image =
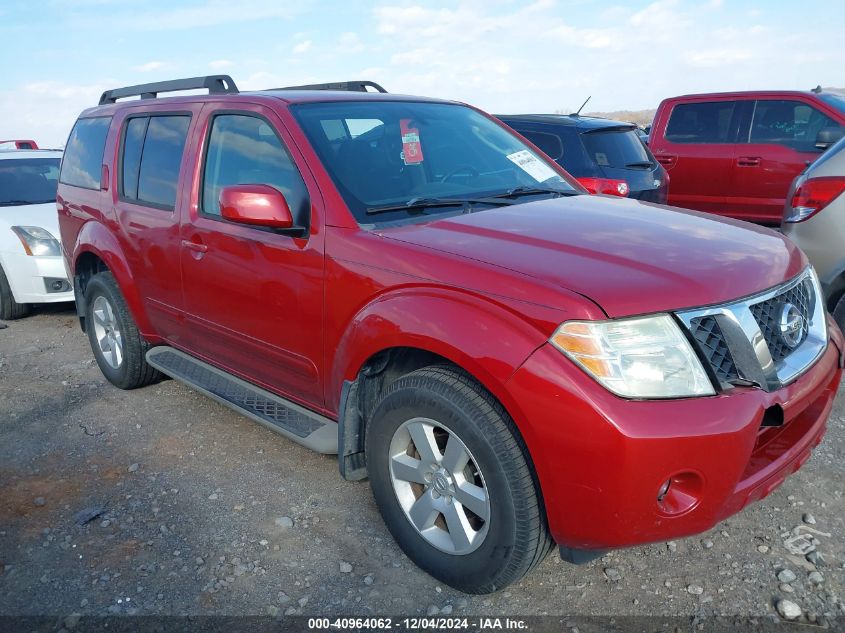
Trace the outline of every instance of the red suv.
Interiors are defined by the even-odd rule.
[[[131,390],[168,374],[305,446],[338,456],[341,475],[350,480],[368,479],[389,531],[412,560],[441,581],[468,592],[494,592],[519,578],[540,562],[556,542],[567,561],[585,561],[605,550],[698,533],[769,493],[804,462],[821,439],[841,374],[842,334],[827,320],[817,278],[799,249],[774,232],[627,199],[589,195],[564,170],[492,117],[464,104],[414,97],[347,91],[291,90],[239,93],[229,77],[219,76],[110,90],[75,122],[63,159],[58,199],[63,247],[73,276],[80,320],[103,374],[118,387]],[[153,99],[164,91],[209,87],[209,95]],[[115,103],[138,93],[148,98]]]
[[[670,174],[669,204],[764,224],[779,225],[782,218],[786,195],[794,178],[845,132],[845,95],[815,89],[807,92],[791,91],[740,92],[681,96],[664,100],[658,108],[650,134],[649,146],[657,159]]]

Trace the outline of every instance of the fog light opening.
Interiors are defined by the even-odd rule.
[[[702,498],[703,480],[696,472],[681,472],[673,475],[663,482],[657,492],[657,505],[661,513],[671,516],[681,515],[691,510],[697,506]]]
[[[766,409],[763,416],[761,427],[779,427],[784,425],[784,413],[782,407],[776,404]]]
[[[661,487],[658,492],[657,499],[658,503],[661,503],[664,499],[670,488],[671,484],[671,479],[668,479]]]
[[[67,279],[59,278],[52,278],[46,277],[44,281],[46,292],[52,293],[68,292],[73,288]]]

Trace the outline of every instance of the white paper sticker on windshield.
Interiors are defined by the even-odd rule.
[[[507,158],[517,165],[538,182],[543,182],[558,175],[555,171],[535,156],[534,154],[527,150],[523,150],[507,155]]]

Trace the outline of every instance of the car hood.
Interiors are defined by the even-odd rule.
[[[58,241],[60,238],[57,207],[55,201],[50,203],[14,206],[0,206],[0,226],[10,227],[15,226],[35,226],[48,230]]]
[[[495,265],[574,291],[593,300],[611,317],[668,311],[727,302],[772,287],[799,273],[807,262],[799,249],[776,232],[749,224],[696,212],[619,198],[581,195],[501,207],[424,223],[380,230],[384,237]]]

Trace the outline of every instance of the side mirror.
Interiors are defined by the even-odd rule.
[[[845,136],[845,127],[841,126],[830,126],[821,129],[816,136],[815,147],[822,150],[826,150],[827,149]]]
[[[253,184],[247,185],[243,184],[224,187],[221,191],[219,197],[221,216],[226,219],[236,223],[280,229],[287,229],[294,228],[293,216],[283,194],[271,186]]]

